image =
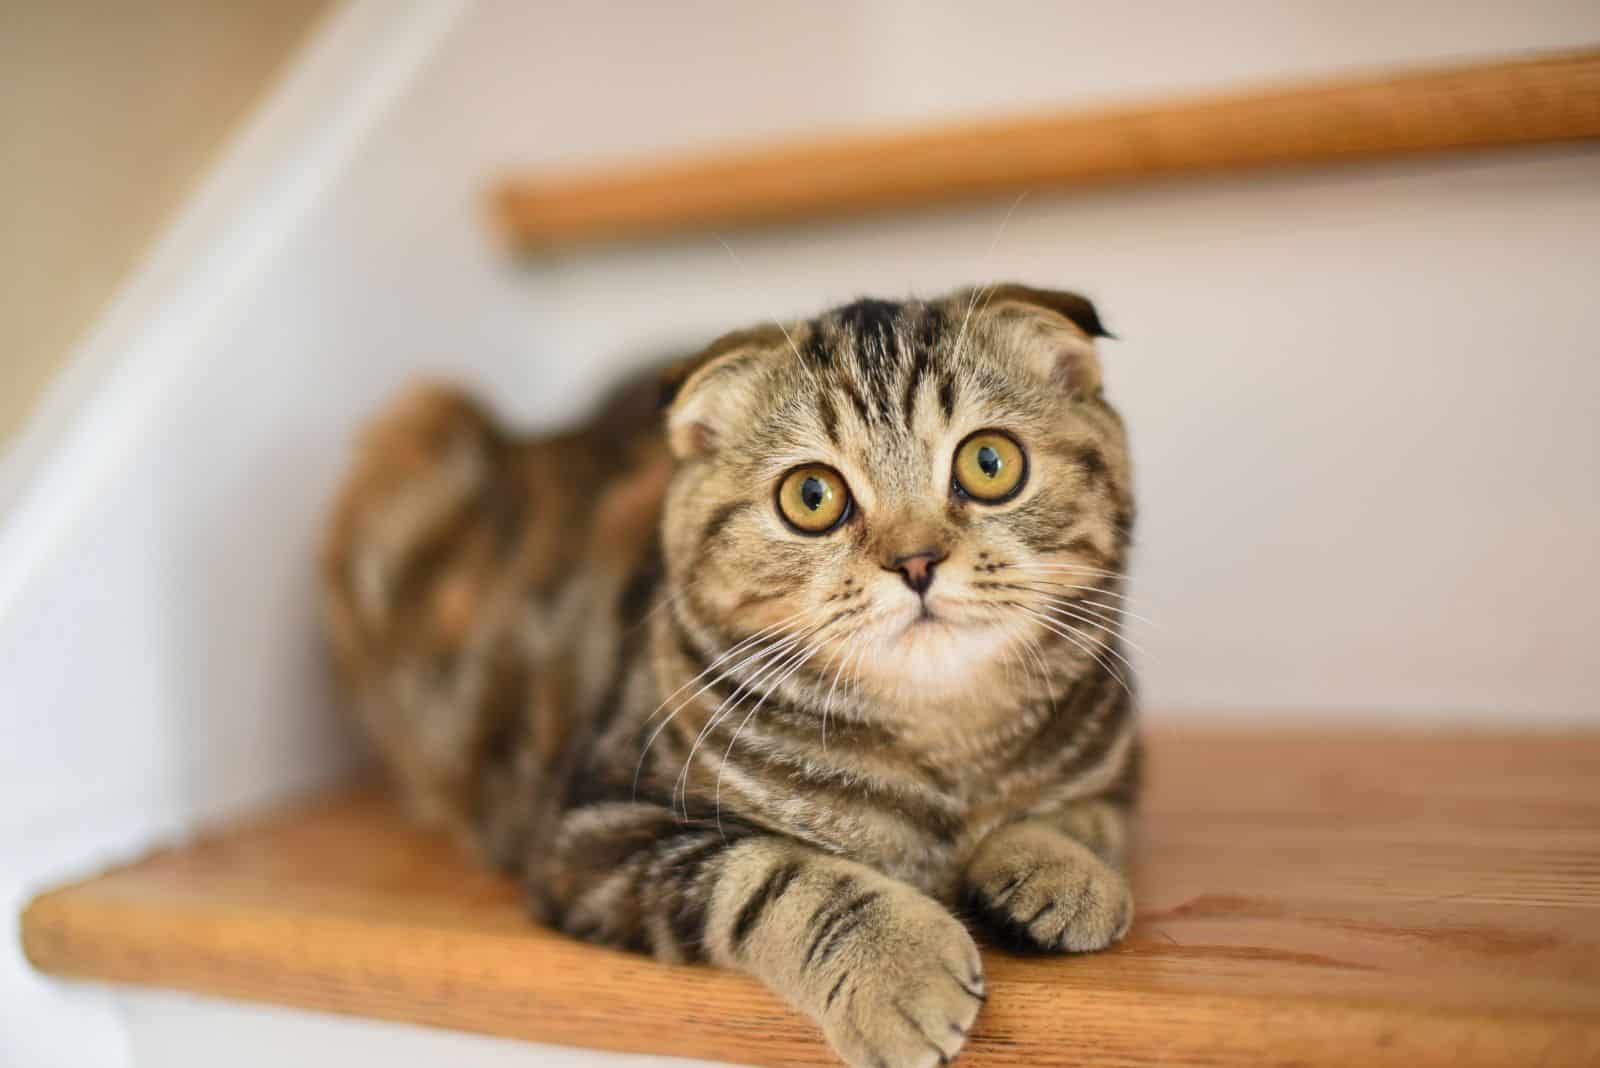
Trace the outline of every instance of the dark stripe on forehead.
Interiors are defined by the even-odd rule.
[[[893,408],[893,382],[890,374],[886,372],[875,376],[871,381],[879,417],[885,424],[889,423]]]
[[[867,360],[887,360],[897,349],[895,337],[901,306],[887,301],[863,299],[839,309],[836,314],[842,333],[853,342],[864,374],[873,371]]]
[[[931,352],[937,347],[948,327],[948,320],[942,309],[934,306],[925,306],[917,322],[915,343],[919,350]]]
[[[913,419],[918,391],[928,371],[930,359],[929,351],[925,347],[918,349],[914,355],[911,369],[908,375],[903,398],[904,421],[909,426]]]
[[[864,397],[851,380],[840,377],[840,387],[850,401],[862,423],[867,424],[872,423],[871,412]]]
[[[901,358],[898,333],[901,306],[885,301],[863,299],[840,310],[837,315],[841,335],[853,346],[855,359],[862,386],[869,391],[878,416],[885,424],[889,421],[893,407],[892,381]]]
[[[935,307],[923,306],[911,334],[912,355],[911,366],[907,376],[902,403],[905,421],[908,426],[914,418],[918,394],[925,379],[929,376],[934,360],[948,323],[943,311]]]
[[[947,421],[953,418],[955,398],[955,386],[953,376],[947,371],[942,374],[939,389],[939,399],[942,410]]]
[[[826,393],[819,393],[817,400],[817,408],[823,431],[830,442],[837,446],[840,442],[838,427],[838,414],[830,395]]]
[[[811,364],[824,368],[830,366],[832,362],[832,348],[819,325],[813,324],[801,350],[805,360]]]

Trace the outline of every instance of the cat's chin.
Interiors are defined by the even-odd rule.
[[[871,640],[878,644],[884,655],[868,659],[868,672],[878,674],[881,686],[901,695],[907,690],[926,690],[932,695],[957,692],[971,686],[977,679],[987,676],[993,667],[1004,662],[1008,638],[1004,631],[983,621],[966,620],[936,605],[911,612],[887,625]]]

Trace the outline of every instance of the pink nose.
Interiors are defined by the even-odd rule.
[[[936,564],[944,560],[947,554],[930,549],[897,557],[892,563],[892,569],[900,572],[904,581],[911,590],[919,595],[924,594],[933,582]]]

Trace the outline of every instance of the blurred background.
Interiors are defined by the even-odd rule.
[[[1600,722],[1600,419],[1600,148],[1546,147],[1000,198],[932,210],[514,256],[490,226],[487,195],[499,179],[842,132],[888,130],[1584,46],[1600,42],[1600,4],[1573,2],[1026,2],[594,3],[151,0],[143,5],[0,2],[0,748],[0,904],[8,917],[41,883],[339,775],[353,752],[331,709],[315,625],[312,563],[321,515],[357,424],[420,372],[465,379],[530,431],[574,420],[621,373],[750,321],[804,315],[860,295],[895,297],[1004,278],[1088,293],[1121,340],[1104,348],[1110,392],[1130,423],[1143,499],[1134,582],[1149,718],[1534,726]],[[85,992],[45,988],[8,943],[0,960],[0,1063],[118,1063],[162,1030]]]

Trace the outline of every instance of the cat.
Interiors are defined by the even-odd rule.
[[[817,1023],[844,1062],[876,1068],[945,1063],[959,1051],[986,995],[982,958],[957,909],[998,942],[1030,951],[1095,951],[1120,939],[1133,914],[1124,864],[1140,766],[1132,678],[1119,627],[1134,506],[1123,422],[1104,397],[1095,341],[1108,336],[1092,303],[1079,295],[1005,284],[924,301],[861,300],[809,320],[732,332],[653,382],[626,386],[581,430],[518,440],[467,393],[437,384],[414,388],[370,429],[337,503],[323,561],[326,626],[354,710],[414,811],[525,881],[533,915],[562,932],[674,961],[707,960],[753,974]]]

